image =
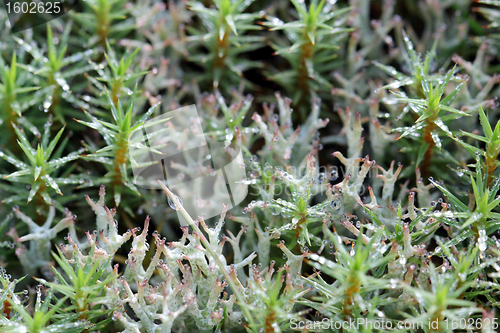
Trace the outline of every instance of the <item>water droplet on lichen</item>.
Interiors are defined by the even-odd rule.
[[[170,207],[174,210],[177,210],[179,207],[178,208],[174,201],[174,200],[171,199],[169,195],[168,199],[168,203]],[[181,205],[183,204],[182,201],[179,197],[175,196],[176,200],[177,199]]]
[[[339,199],[335,199],[331,201],[330,206],[331,208],[335,210],[339,210],[340,209],[342,205],[340,200]]]

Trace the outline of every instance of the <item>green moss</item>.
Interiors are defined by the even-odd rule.
[[[455,332],[463,322],[483,325],[482,332],[494,331],[500,290],[499,192],[500,114],[498,107],[498,4],[494,1],[307,1],[276,2],[231,0],[164,2],[160,1],[89,0],[48,24],[12,34],[5,12],[0,10],[0,125],[0,332],[118,332],[129,333],[184,332],[257,332],[328,331],[379,332],[374,322],[407,323],[401,332]],[[175,128],[176,119],[161,118],[162,129],[148,133],[148,121],[167,112],[195,104],[201,127],[192,119],[183,119],[212,142],[221,142],[237,164],[246,166],[248,195],[236,205],[212,189],[212,182],[227,191],[227,185],[201,179],[215,172],[210,156],[201,153],[204,164],[192,169],[175,162],[163,167],[173,169],[178,180],[192,180],[190,187],[201,194],[194,200],[199,207],[220,206],[220,217],[189,216],[189,204],[182,189],[154,180],[154,186],[132,172],[141,163],[131,151],[144,146],[134,134],[148,135],[147,151],[157,153],[165,147],[185,148],[190,133]],[[363,327],[338,329],[348,321],[365,322]]]

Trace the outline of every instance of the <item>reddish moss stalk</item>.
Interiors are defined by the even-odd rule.
[[[97,18],[98,24],[97,33],[99,36],[99,42],[104,48],[106,45],[106,41],[108,37],[110,25],[109,16],[109,10],[108,8],[104,9],[100,8],[101,9],[97,14]]]
[[[10,317],[11,311],[11,307],[10,303],[7,299],[12,299],[11,298],[8,294],[6,299],[3,303],[3,313],[7,319],[8,319],[12,318]]]
[[[351,276],[348,277],[348,283],[351,285],[347,288],[345,293],[346,297],[343,302],[343,307],[342,311],[344,315],[348,317],[352,317],[352,311],[354,303],[354,295],[358,293],[360,289],[360,286],[359,279],[355,277]]]
[[[302,95],[296,105],[300,105],[307,100],[307,97],[309,93],[308,83],[310,79],[309,74],[307,68],[306,62],[312,60],[314,53],[314,44],[309,40],[306,31],[303,37],[309,41],[301,46],[301,50],[299,64],[298,69],[297,84],[298,88],[302,91]]]
[[[309,79],[309,76],[306,64],[306,62],[312,59],[314,52],[314,46],[310,41],[301,46],[301,50],[300,61],[298,69],[298,86],[304,93],[308,93],[308,87],[307,83]]]
[[[443,323],[444,317],[442,313],[443,309],[439,308],[430,319],[430,326],[431,332],[442,332],[445,325]],[[434,323],[436,322],[438,323],[437,328],[433,327],[432,323]]]
[[[87,300],[85,296],[85,301],[84,306],[83,308],[79,308],[77,311],[80,313],[78,317],[80,320],[84,320],[86,321],[88,320],[88,316],[87,309],[88,309]],[[83,333],[87,333],[89,332],[88,328],[81,332]]]
[[[9,138],[10,136],[9,143],[10,141],[9,147],[13,147],[12,148],[13,153],[17,153],[19,151],[19,147],[17,143],[17,137],[14,128],[12,124],[16,124],[17,123],[18,115],[11,109],[9,104],[7,104],[7,111],[8,115],[7,120],[7,126],[9,133]]]
[[[121,81],[117,81],[113,83],[112,88],[111,94],[113,103],[115,107],[117,107],[119,99],[120,93],[122,87],[122,83]]]
[[[497,160],[498,152],[492,148],[488,147],[490,149],[487,149],[485,158],[485,162],[486,172],[488,176],[487,182],[487,186],[490,187],[493,181],[496,168],[496,164]]]
[[[264,332],[267,333],[274,333],[275,331],[272,325],[276,322],[276,314],[274,311],[270,311],[272,312],[267,313],[265,319]]]
[[[429,146],[426,151],[420,168],[423,176],[429,176],[429,168],[431,163],[432,155],[432,151],[435,145],[434,141],[432,137],[431,132],[435,130],[436,126],[432,119],[428,120],[424,132],[424,137],[423,135],[424,141],[425,143],[429,144]]]
[[[229,39],[231,32],[229,26],[227,26],[222,39],[218,38],[217,39],[216,46],[215,51],[216,49],[216,57],[214,61],[214,69],[218,69],[222,72],[225,67],[225,61],[229,47]]]
[[[46,191],[46,186],[44,182],[39,178],[43,175],[43,171],[42,171],[38,179],[41,183],[39,190],[37,192],[34,197],[35,211],[37,211],[36,207],[45,207],[48,205],[47,204],[41,194],[44,191]],[[42,226],[45,222],[44,216],[40,214],[37,214],[34,220],[39,226]]]
[[[53,85],[55,87],[52,96],[52,103],[49,109],[50,114],[54,116],[55,116],[54,112],[54,108],[58,105],[60,101],[59,87],[60,86],[56,84],[56,81],[53,75],[51,74],[49,77],[48,82],[49,86]]]
[[[5,105],[5,112],[7,116],[6,119],[7,124],[10,147],[12,148],[11,151],[15,154],[20,152],[19,147],[17,143],[17,136],[15,132],[14,128],[12,124],[16,124],[19,117],[17,113],[12,109],[11,105],[16,99],[15,95],[6,94],[5,97],[6,97],[3,104]]]
[[[127,163],[127,159],[126,154],[128,150],[128,147],[126,141],[122,136],[121,133],[117,143],[117,144],[119,148],[116,151],[116,153],[114,161],[114,184],[117,185],[121,185],[122,183],[122,176],[120,168],[120,165],[123,164]]]

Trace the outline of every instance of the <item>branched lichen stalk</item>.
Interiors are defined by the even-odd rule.
[[[249,322],[251,329],[255,331],[255,324],[252,315],[248,309],[244,304],[245,303],[244,299],[239,290],[238,287],[231,277],[225,266],[223,264],[208,240],[206,238],[189,214],[185,209],[177,196],[176,196],[165,186],[161,180],[157,180],[158,183],[171,200],[174,202],[175,206],[181,213],[199,237],[204,246],[210,254],[221,270],[237,299],[240,304],[240,307],[246,318]]]

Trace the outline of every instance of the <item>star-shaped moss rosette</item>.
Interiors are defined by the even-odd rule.
[[[415,167],[421,167],[423,173],[427,175],[430,165],[434,147],[442,150],[442,133],[444,133],[446,138],[450,136],[451,132],[447,124],[451,121],[463,116],[469,116],[472,114],[457,109],[450,106],[451,102],[465,82],[460,83],[453,91],[445,96],[445,91],[454,73],[454,67],[448,73],[442,82],[434,82],[425,75],[422,75],[420,79],[424,98],[410,98],[403,92],[399,90],[392,90],[398,101],[407,104],[409,107],[418,117],[411,126],[396,128],[392,130],[401,134],[398,140],[404,137],[408,137],[413,140],[416,140],[419,144],[414,150],[416,154],[415,163]]]
[[[76,114],[75,110],[66,106],[63,101],[85,107],[87,104],[77,99],[72,92],[72,90],[78,90],[78,86],[70,86],[72,78],[92,69],[91,65],[86,64],[85,58],[97,54],[96,50],[91,48],[81,52],[73,53],[68,52],[69,38],[72,27],[72,25],[66,26],[60,41],[54,34],[51,25],[47,23],[47,34],[46,45],[38,45],[34,43],[28,43],[24,40],[14,36],[13,37],[22,49],[32,57],[33,61],[29,64],[18,64],[18,66],[31,73],[38,78],[42,78],[44,88],[40,91],[37,91],[37,95],[43,92],[42,96],[32,103],[40,103],[42,111],[52,114],[57,121],[64,124]]]
[[[495,177],[495,172],[500,163],[497,158],[500,152],[500,121],[498,121],[494,129],[493,129],[483,108],[479,104],[479,112],[480,120],[483,132],[483,136],[461,130],[461,133],[464,135],[485,143],[485,148],[484,150],[465,142],[457,137],[453,138],[458,142],[474,157],[478,154],[484,157],[484,169],[483,173],[488,175],[487,185],[491,186]]]
[[[331,2],[314,0],[307,7],[305,3],[297,0],[292,1],[298,20],[290,22],[284,22],[276,17],[267,17],[267,21],[262,24],[273,30],[282,30],[290,42],[280,39],[273,43],[274,54],[284,57],[290,64],[292,68],[270,77],[286,87],[295,103],[302,102],[304,97],[309,96],[311,91],[325,90],[329,91],[333,86],[326,74],[340,64],[333,61],[339,55],[334,51],[340,48],[341,42],[351,29],[344,26],[347,20],[347,14],[353,9],[349,7],[340,9],[334,8]]]
[[[32,144],[28,139],[23,129],[12,123],[12,125],[18,138],[17,143],[24,153],[24,157],[20,158],[7,149],[0,152],[0,157],[17,168],[17,171],[7,175],[3,175],[3,179],[11,184],[0,184],[1,187],[11,193],[9,197],[3,200],[4,203],[28,203],[36,198],[36,208],[38,212],[43,211],[46,206],[54,205],[59,211],[65,211],[60,201],[53,199],[53,193],[63,195],[60,186],[72,184],[83,184],[85,181],[85,177],[79,176],[70,176],[75,165],[63,171],[59,170],[70,162],[79,158],[83,150],[75,151],[65,156],[61,156],[68,141],[68,136],[58,145],[60,139],[64,131],[64,127],[60,129],[55,137],[50,141],[50,133],[51,117],[45,127],[43,135],[37,134],[39,138],[36,149],[32,149]],[[27,197],[25,188],[30,189]],[[19,183],[24,185],[20,188]]]
[[[2,56],[0,56],[0,101],[2,104],[0,115],[0,119],[2,122],[2,128],[8,128],[11,136],[15,136],[13,128],[10,124],[17,123],[18,118],[32,105],[28,100],[33,99],[33,95],[28,93],[39,89],[40,87],[24,85],[27,73],[24,71],[18,71],[18,66],[16,53],[13,53],[10,66],[7,66]],[[9,135],[4,135],[3,137],[9,138]]]
[[[84,112],[90,121],[75,120],[82,124],[98,131],[103,137],[106,144],[104,147],[100,148],[87,144],[86,145],[92,154],[83,156],[84,159],[99,162],[106,167],[107,172],[104,176],[92,181],[104,184],[110,184],[114,194],[114,198],[116,206],[120,205],[123,188],[127,189],[136,195],[141,196],[137,188],[129,178],[132,166],[129,154],[130,148],[134,147],[161,154],[158,150],[155,150],[131,139],[136,131],[140,133],[147,127],[157,125],[157,122],[153,121],[145,124],[147,119],[151,116],[160,103],[149,108],[148,111],[139,117],[134,116],[134,104],[135,92],[126,110],[122,106],[121,100],[117,101],[116,106],[110,91],[105,90],[112,116],[112,122],[101,120],[85,110]],[[168,118],[162,118],[160,122],[168,121]],[[163,133],[159,131],[154,134],[159,135]]]
[[[196,81],[207,81],[212,82],[215,89],[222,85],[234,84],[239,82],[243,76],[243,71],[260,66],[259,62],[253,61],[243,58],[243,54],[262,47],[264,40],[263,36],[245,34],[254,30],[262,29],[254,21],[262,15],[258,13],[244,13],[254,1],[234,0],[214,0],[214,6],[208,8],[199,1],[188,1],[189,8],[198,14],[202,27],[188,26],[187,31],[190,35],[186,40],[197,47],[197,51],[192,53],[189,59],[205,69],[204,73],[196,76]]]

